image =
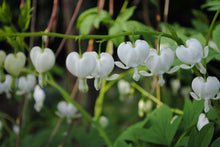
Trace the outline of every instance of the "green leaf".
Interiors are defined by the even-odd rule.
[[[87,16],[81,24],[79,29],[80,33],[80,34],[85,35],[89,34],[90,31],[92,26],[93,26],[93,22],[96,17],[96,14],[92,14],[88,16]]]
[[[114,147],[119,147],[119,145],[123,145],[127,144],[126,141],[131,141],[136,142],[138,138],[136,137],[134,133],[138,128],[143,129],[144,125],[148,122],[148,117],[147,117],[142,121],[137,123],[131,126],[120,135],[116,140],[114,144]]]
[[[209,20],[206,14],[201,11],[194,9],[192,10],[194,17],[195,17],[197,21],[202,22],[206,24],[209,24]]]
[[[196,20],[192,20],[192,23],[195,29],[199,32],[204,33],[202,34],[207,34],[208,33],[209,25],[203,22]]]
[[[97,14],[98,12],[98,10],[96,6],[95,8],[91,8],[87,10],[82,13],[81,14],[77,20],[77,25],[76,23],[77,28],[80,28],[81,25],[86,18],[88,16],[93,14]]]
[[[190,100],[188,100],[185,102],[184,109],[184,113],[183,118],[181,124],[182,125],[180,125],[183,130],[186,130],[194,125],[196,125],[198,120],[199,115],[200,115],[203,110],[204,106],[204,101],[202,100],[198,101],[194,100],[192,103]]]
[[[123,31],[122,27],[122,23],[118,22],[120,23],[114,23],[110,29],[109,28],[109,33],[107,34],[111,35],[118,34],[118,33],[122,33]],[[114,44],[117,48],[118,47],[120,43],[124,42],[124,37],[123,36],[121,37],[117,37],[110,40],[114,43]]]
[[[110,15],[107,11],[103,10],[99,13],[101,14],[97,14],[97,16],[94,20],[94,26],[97,30],[99,27],[100,23],[104,21],[107,22],[107,21],[111,22],[112,20]]]
[[[7,4],[5,0],[4,0],[1,7],[0,8],[0,21],[6,23],[10,23],[12,19],[12,13],[11,13],[9,5]]]
[[[209,11],[217,11],[220,7],[220,1],[210,1],[205,4],[201,6],[203,7],[201,8],[208,8]]]
[[[129,8],[128,8],[124,10],[124,11],[120,13],[116,19],[116,22],[120,22],[128,20],[133,14],[135,9],[137,8],[134,6]]]
[[[209,53],[207,59],[206,57],[206,62],[209,63],[210,61],[214,59],[220,61],[220,52],[217,51],[210,47],[209,48]]]
[[[211,145],[211,147],[219,147],[220,145],[220,137],[219,137],[216,139],[215,140]]]
[[[23,32],[27,30],[29,26],[31,19],[31,12],[33,9],[31,7],[31,2],[32,1],[28,0],[24,3],[26,4],[20,8],[20,14],[18,20],[19,27],[20,27]]]
[[[188,146],[193,146],[204,147],[208,147],[211,141],[212,137],[214,133],[214,127],[213,123],[210,123],[206,125],[198,132],[196,128],[197,127],[194,127],[190,134],[189,143],[188,141]]]
[[[149,129],[136,129],[135,132],[135,136],[139,138],[137,139],[151,143],[160,144],[170,146],[172,142],[174,135],[175,135],[182,118],[183,117],[178,116],[173,122],[171,122],[172,118],[172,113],[171,109],[167,106],[165,105],[163,105],[157,109],[150,114],[149,116],[149,120],[151,125]]]

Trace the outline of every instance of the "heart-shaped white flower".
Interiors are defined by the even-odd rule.
[[[70,103],[69,103],[65,101],[60,101],[57,106],[58,111],[55,113],[60,117],[66,117],[68,122],[72,121],[71,120],[71,118],[77,118],[81,116],[78,112],[77,114],[77,110],[75,106]]]
[[[96,60],[96,67],[92,74],[93,77],[95,77],[94,85],[97,91],[98,90],[99,90],[101,85],[102,79],[113,80],[110,76],[110,78],[107,77],[112,71],[114,67],[114,60],[112,56],[110,54],[106,53],[101,53],[99,58],[98,54],[95,52],[93,52],[93,54]],[[115,78],[115,77],[118,78],[114,75],[114,80]]]
[[[86,92],[88,91],[88,87],[86,81],[86,77],[92,74],[94,70],[96,67],[96,61],[92,52],[85,52],[80,58],[80,56],[77,52],[73,52],[69,54],[66,59],[66,66],[69,72],[73,74],[73,75],[78,77],[79,79],[79,89],[84,92]]]
[[[119,59],[127,66],[125,66],[119,62],[115,62],[115,64],[119,67],[125,69],[129,69],[127,68],[131,67],[135,68],[135,72],[133,76],[133,78],[137,81],[138,81],[140,77],[138,73],[137,68],[138,66],[143,64],[145,60],[148,56],[150,49],[150,48],[147,42],[143,40],[136,40],[134,47],[133,47],[131,42],[124,42],[119,45],[117,52]]]
[[[5,51],[1,50],[0,51],[0,68],[1,68],[5,60],[6,56],[6,55]]]
[[[18,54],[13,54],[11,53],[7,55],[4,63],[4,66],[7,72],[13,76],[16,76],[14,77],[18,76],[25,64],[26,57],[25,57],[24,53],[20,52],[16,53]]]
[[[209,123],[209,121],[206,117],[204,113],[201,113],[199,116],[197,124],[197,128],[199,132],[203,127]]]
[[[174,55],[173,51],[169,48],[162,48],[159,55],[158,56],[158,51],[155,49],[151,49],[148,57],[145,61],[145,64],[147,68],[151,71],[151,74],[148,73],[144,71],[140,71],[140,73],[144,76],[150,76],[157,73],[158,75],[159,73],[160,77],[159,83],[161,86],[166,82],[163,79],[163,74],[169,70],[173,63],[174,59]]]
[[[184,45],[179,46],[176,50],[176,54],[179,59],[183,62],[189,64],[193,64],[200,63],[200,62],[203,57],[203,48],[201,44],[198,40],[194,39],[190,39],[186,41],[186,46],[188,47],[182,46]]]
[[[145,64],[147,68],[152,72],[150,73],[157,74],[155,73],[162,74],[163,74],[169,70],[173,63],[174,59],[174,55],[173,51],[169,48],[164,49],[163,47],[160,52],[160,55],[158,55],[158,51],[156,49],[152,49],[151,48],[150,53],[148,57],[145,61]]]
[[[43,105],[45,97],[45,93],[44,93],[43,89],[41,89],[39,85],[36,85],[34,89],[34,94],[33,95],[35,102],[35,103],[34,107],[37,112],[39,112],[41,109]]]
[[[205,99],[205,112],[208,112],[211,107],[211,103],[210,99],[220,99],[220,94],[218,94],[220,88],[220,84],[219,80],[215,77],[210,76],[208,77],[207,77],[206,81],[201,77],[197,77],[193,79],[192,84],[192,88],[194,92],[190,92],[191,96],[195,99],[198,100]]]
[[[36,79],[34,75],[32,74],[28,74],[27,77],[22,76],[21,78],[20,76],[18,83],[18,87],[20,90],[21,91],[17,91],[17,94],[21,95],[24,94],[29,94],[34,87],[36,83]]]
[[[36,46],[32,48],[30,53],[30,57],[33,64],[35,68],[39,73],[43,73],[48,71],[49,70],[54,66],[55,62],[55,56],[52,50],[48,48],[42,49],[40,47]]]

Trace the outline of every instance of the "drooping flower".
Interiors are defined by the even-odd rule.
[[[100,125],[104,128],[106,128],[108,126],[109,122],[108,118],[105,116],[100,116],[99,121]]]
[[[38,80],[39,81],[39,85],[42,87],[46,86],[47,75],[45,73],[48,71],[54,66],[55,62],[55,56],[52,50],[48,48],[42,49],[40,47],[36,46],[32,48],[30,53],[30,57],[33,64],[36,70],[36,71],[40,73]]]
[[[186,65],[184,64],[180,66],[181,68],[185,69],[189,69],[193,67],[195,64],[198,69],[199,69],[202,74],[205,74],[206,72],[206,70],[202,64],[200,63],[202,58],[206,58],[208,55],[208,47],[205,47],[204,52],[204,56],[203,53],[203,48],[200,42],[196,39],[193,39],[193,38],[186,41],[186,46],[188,47],[182,46],[184,45],[179,46],[176,50],[176,54],[180,61],[181,61],[187,64],[191,64],[191,66]]]
[[[125,98],[125,96],[129,94],[131,89],[130,86],[129,82],[126,81],[122,79],[123,80],[119,80],[118,83],[117,87],[118,85],[118,89],[120,96],[119,98],[122,102]]]
[[[23,52],[19,52],[15,54],[13,54],[11,53],[7,55],[5,60],[4,65],[5,68],[8,73],[15,77],[19,75],[23,67],[24,67],[26,58]]]
[[[208,77],[207,77],[206,81],[202,78],[204,77],[197,77],[193,79],[192,84],[192,88],[194,92],[190,92],[191,95],[194,99],[199,100],[204,99],[205,101],[205,106],[204,111],[207,112],[209,111],[211,107],[211,103],[210,99],[215,99],[213,100],[220,99],[220,95],[219,91],[220,87],[220,83],[218,79],[215,77],[210,76]]]
[[[5,93],[7,97],[7,98],[11,98],[10,89],[11,82],[12,80],[10,75],[8,74],[6,74],[5,79],[5,81],[4,82],[0,82],[0,94]]]
[[[69,103],[65,101],[60,101],[57,106],[58,111],[55,113],[60,117],[66,117],[68,122],[70,122],[72,118],[77,118],[81,116],[81,115],[76,112],[78,112],[75,106],[70,103]]]
[[[138,102],[138,115],[141,117],[145,116],[144,115],[144,113],[148,113],[152,110],[153,104],[153,102],[152,101],[148,99],[149,100],[145,101],[142,99]]]
[[[151,72],[152,73],[149,73],[145,71],[140,71],[140,73],[144,76],[152,76],[154,74],[159,74],[160,76],[160,78],[159,83],[162,87],[165,82],[163,79],[163,74],[167,72],[168,74],[169,72],[168,71],[172,65],[174,60],[174,55],[173,51],[169,48],[163,48],[160,50],[160,54],[157,53],[159,52],[155,49],[151,49],[148,57],[144,62],[146,66]],[[176,71],[173,71],[169,73],[175,72]]]
[[[43,90],[44,89],[41,89],[39,85],[36,85],[34,89],[34,94],[33,95],[35,102],[35,103],[34,107],[37,112],[41,112],[40,111],[43,105],[45,98],[45,94]]]
[[[209,123],[208,117],[207,119],[204,113],[201,113],[199,116],[197,124],[197,128],[199,132],[203,127]]]
[[[28,74],[27,77],[22,76],[22,77],[19,78],[18,83],[18,87],[20,90],[21,91],[17,91],[17,94],[21,95],[26,94],[28,94],[26,95],[30,98],[31,97],[30,93],[33,89],[36,83],[36,79],[34,75],[32,74]]]
[[[40,47],[36,46],[32,48],[30,53],[30,57],[33,64],[35,68],[40,74],[48,71],[54,66],[55,62],[55,56],[52,50],[48,48],[42,49]]]
[[[131,67],[134,68],[135,72],[133,75],[133,79],[137,81],[139,80],[140,76],[137,69],[138,66],[143,64],[145,60],[148,56],[150,49],[150,48],[147,42],[143,40],[136,40],[134,45],[133,47],[131,42],[124,42],[119,45],[117,52],[119,58],[125,65],[125,66],[120,62],[115,62],[115,64],[119,67],[123,69],[127,69]]]
[[[95,86],[96,90],[99,90],[101,85],[102,79],[111,80],[113,80],[117,78],[118,76],[119,75],[115,74],[110,77],[107,76],[112,72],[112,71],[114,67],[114,60],[112,56],[110,54],[106,53],[101,53],[99,58],[98,54],[95,52],[93,52],[93,54],[96,60],[96,67],[92,74],[93,77],[95,77],[94,84],[94,88]]]
[[[86,81],[86,77],[91,75],[96,67],[96,60],[92,52],[85,52],[80,58],[80,56],[77,52],[73,52],[69,54],[66,59],[66,66],[69,72],[75,76],[77,76],[79,79],[79,90],[83,92],[87,92],[88,90],[88,86]]]

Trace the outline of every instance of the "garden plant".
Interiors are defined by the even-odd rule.
[[[220,26],[219,22],[220,0],[204,0],[198,8],[190,10],[194,18],[188,18],[191,23],[190,27],[182,26],[177,23],[169,23],[169,12],[174,6],[169,3],[173,0],[123,0],[117,1],[111,0],[107,1],[103,0],[92,1],[84,0],[54,0],[50,2],[33,0],[23,0],[19,1],[1,0],[0,5],[0,135],[0,146],[5,147],[15,146],[20,147],[64,146],[97,147],[107,146],[122,147],[154,147],[159,146],[220,147],[220,70],[219,66],[220,56]],[[86,3],[90,3],[94,7],[85,8]],[[42,3],[51,4],[41,9]],[[60,23],[66,23],[64,28],[59,27]],[[143,15],[144,21],[139,19],[138,15]],[[67,8],[72,4],[71,9]]]

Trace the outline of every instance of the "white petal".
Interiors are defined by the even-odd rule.
[[[163,79],[163,75],[160,75],[160,77],[158,83],[161,87],[162,86],[165,84],[165,80]]]
[[[190,66],[186,65],[187,64],[183,64],[179,66],[183,69],[191,69],[194,65],[194,64]]]
[[[204,113],[201,113],[199,116],[199,118],[197,124],[197,129],[200,131],[203,127],[209,123],[209,120],[206,118]]]
[[[81,79],[79,79],[79,90],[83,92],[84,93],[86,93],[88,91],[88,87],[87,82],[85,78]]]
[[[145,71],[139,71],[139,73],[143,76],[148,76],[146,77],[153,76],[153,74],[151,73],[149,73]]]
[[[204,57],[202,58],[207,58],[209,51],[209,47],[207,45],[204,49]]]
[[[115,80],[121,75],[117,74],[114,74],[109,77],[106,77],[105,80],[110,80],[108,81]]]
[[[204,112],[206,113],[212,108],[211,103],[211,101],[209,99],[205,99],[204,106]]]
[[[218,93],[216,97],[215,97],[211,99],[216,100],[220,99],[220,93]]]
[[[96,90],[99,90],[101,88],[101,84],[102,80],[101,78],[95,78],[94,82],[94,86]]]
[[[180,66],[175,66],[172,68],[167,72],[165,73],[171,74],[179,70]]]
[[[199,68],[200,73],[205,74],[206,74],[206,70],[204,66],[200,63],[197,63],[196,66],[198,70]]]
[[[198,97],[194,92],[190,92],[190,95],[196,100],[200,100],[202,99]]]
[[[119,61],[116,61],[114,62],[117,67],[124,69],[128,69],[130,67],[126,66]]]

